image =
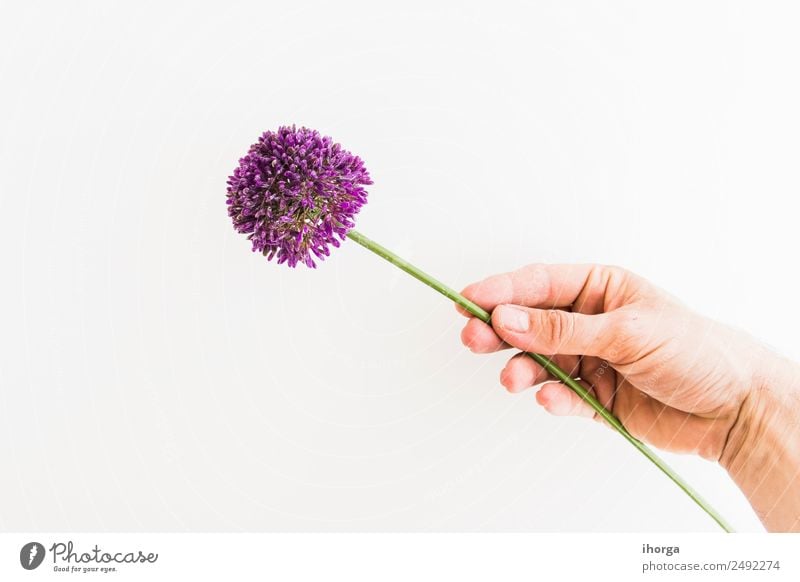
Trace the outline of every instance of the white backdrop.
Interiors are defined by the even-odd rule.
[[[509,396],[497,382],[506,355],[475,356],[459,345],[460,318],[446,301],[349,241],[315,272],[267,263],[229,226],[224,183],[239,158],[262,131],[292,122],[319,129],[363,157],[375,181],[358,228],[458,288],[485,276],[533,262],[597,262],[621,264],[652,279],[704,313],[747,329],[792,357],[800,358],[792,323],[799,319],[795,198],[800,191],[800,104],[798,15],[792,3],[678,2],[559,3],[403,2],[391,7],[372,2],[106,3],[98,2],[3,3],[0,38],[0,527],[4,530],[349,530],[716,531],[714,523],[619,437],[590,421],[549,417],[536,405],[533,391]],[[695,458],[664,455],[741,530],[760,530],[743,497],[720,468]]]

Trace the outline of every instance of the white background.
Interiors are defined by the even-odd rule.
[[[548,417],[536,404],[532,392],[510,396],[497,383],[505,356],[474,356],[458,343],[462,320],[445,300],[349,241],[315,272],[269,264],[232,230],[225,206],[225,180],[260,132],[291,122],[317,128],[364,158],[375,182],[358,228],[455,287],[532,262],[597,262],[621,264],[650,278],[709,315],[747,329],[793,358],[800,358],[793,322],[799,319],[795,198],[800,194],[799,18],[792,3],[682,2],[559,3],[429,2],[318,3],[4,2],[0,31],[0,524],[3,530],[335,530],[716,531],[716,525],[620,438],[594,422]],[[741,530],[760,530],[743,497],[720,468],[696,458],[665,456]]]

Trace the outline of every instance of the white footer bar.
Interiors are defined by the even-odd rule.
[[[348,534],[314,533],[214,534],[0,533],[0,580],[187,580],[371,581],[450,580],[464,581],[603,580],[800,580],[800,534],[528,534],[467,533],[375,534]]]

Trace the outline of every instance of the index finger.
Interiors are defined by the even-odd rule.
[[[564,308],[572,305],[580,298],[582,304],[599,302],[601,308],[606,285],[604,272],[609,268],[591,264],[564,264],[560,265],[532,264],[512,272],[495,275],[466,287],[462,292],[464,296],[490,312],[498,305],[508,303],[544,309]],[[457,307],[458,311],[467,316],[471,315],[461,307]]]

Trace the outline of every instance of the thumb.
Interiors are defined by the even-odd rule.
[[[586,355],[604,358],[611,342],[611,334],[607,333],[608,325],[608,314],[589,315],[558,310],[545,310],[506,304],[500,305],[493,310],[491,322],[495,332],[507,343],[523,351],[547,354]]]

